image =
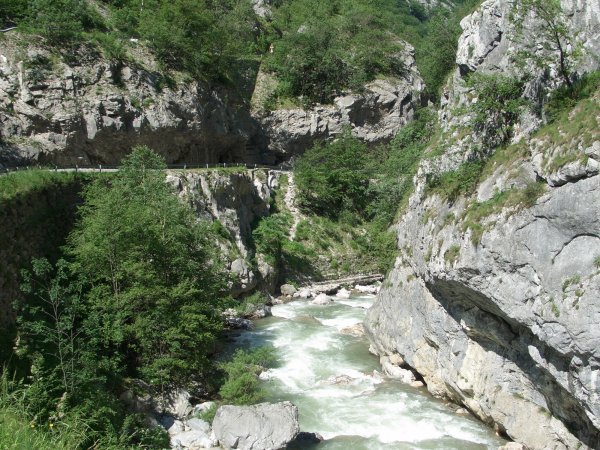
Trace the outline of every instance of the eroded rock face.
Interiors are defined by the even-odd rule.
[[[351,127],[353,135],[368,143],[374,143],[390,140],[408,122],[412,119],[416,108],[421,104],[421,94],[425,87],[417,69],[414,57],[414,50],[407,44],[402,58],[406,66],[406,75],[400,79],[376,80],[366,85],[363,93],[351,93],[335,98],[332,105],[320,105],[308,110],[298,109],[282,109],[256,115],[266,135],[269,150],[276,155],[278,159],[287,159],[292,156],[301,154],[318,140],[334,138],[342,133],[345,127]]]
[[[400,353],[407,363],[421,374],[432,393],[462,403],[484,421],[496,424],[512,438],[532,448],[570,448],[582,443],[591,448],[599,447],[600,395],[597,382],[600,353],[600,331],[595,324],[600,318],[600,275],[594,261],[600,254],[600,184],[595,177],[551,190],[531,209],[512,215],[505,212],[488,218],[495,223],[476,247],[456,223],[442,227],[440,219],[423,226],[420,221],[426,208],[445,208],[438,198],[427,199],[418,211],[405,215],[400,226],[400,246],[410,245],[415,253],[410,260],[399,258],[374,307],[369,311],[366,326],[380,354]],[[460,249],[455,261],[447,261],[446,252],[455,245]]]
[[[227,449],[254,450],[272,450],[285,448],[287,444],[294,440],[299,433],[298,408],[289,402],[283,402],[274,404],[264,403],[252,406],[235,406],[227,405],[219,408],[213,422],[213,429],[216,437],[223,447]]]
[[[0,45],[0,124],[3,142],[0,148],[0,163],[21,162],[26,160],[63,165],[116,164],[137,144],[148,145],[166,158],[167,162],[207,163],[234,161],[254,163],[261,162],[255,146],[259,128],[246,109],[240,106],[242,100],[226,89],[219,89],[197,82],[167,83],[155,68],[151,57],[141,46],[134,50],[145,67],[112,63],[89,51],[76,55],[71,62],[57,61],[47,50],[29,47],[24,53],[10,35]]]
[[[431,394],[453,400],[502,433],[532,449],[600,448],[600,329],[595,325],[600,318],[600,272],[597,262],[600,255],[600,187],[597,125],[575,137],[558,130],[556,141],[546,135],[531,140],[523,132],[525,151],[520,157],[496,165],[492,173],[488,173],[470,197],[449,201],[438,194],[426,193],[426,177],[454,169],[474,154],[468,142],[457,140],[438,158],[423,161],[415,178],[416,187],[406,211],[395,227],[402,253],[383,284],[377,300],[366,319],[366,331],[386,367],[395,354],[422,376]],[[457,61],[460,67],[451,83],[445,108],[439,113],[442,125],[450,128],[469,119],[452,110],[469,99],[463,83],[464,72],[483,71],[512,75],[516,69],[509,54],[518,49],[507,23],[508,0],[489,0],[472,16],[464,20]],[[591,36],[579,70],[583,72],[597,64],[597,34],[600,4],[596,1],[563,2],[572,20],[570,24],[579,36]],[[495,208],[469,223],[466,215],[476,202],[493,201],[497,192],[520,191],[543,184],[542,195],[535,194],[518,204],[498,201]],[[537,88],[546,92],[558,83],[551,73]],[[556,155],[574,157],[571,163],[559,164]],[[528,124],[533,129],[540,123],[537,117]]]
[[[209,171],[168,171],[167,182],[173,186],[182,200],[189,203],[200,218],[219,222],[223,227],[224,240],[220,244],[223,248],[222,254],[229,259],[229,269],[234,278],[230,288],[232,295],[236,297],[247,292],[251,292],[261,281],[269,290],[271,282],[259,270],[257,274],[248,261],[253,255],[251,246],[252,228],[257,221],[270,213],[270,200],[276,187],[279,173],[261,169],[254,170],[226,171],[213,170]]]

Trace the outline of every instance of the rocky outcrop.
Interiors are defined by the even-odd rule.
[[[19,43],[18,33],[5,36],[0,45],[0,163],[17,163],[25,160],[63,165],[116,164],[136,144],[145,144],[162,154],[168,163],[261,162],[261,157],[256,146],[259,130],[240,97],[232,89],[220,88],[197,82],[178,82],[161,75],[152,57],[141,44],[132,43],[131,57],[140,63],[113,63],[90,50],[81,50],[66,61],[41,48]]]
[[[413,118],[415,110],[422,102],[421,95],[425,87],[417,69],[414,57],[414,50],[407,44],[402,57],[406,70],[404,76],[399,79],[380,79],[367,84],[362,93],[348,93],[335,98],[332,105],[318,105],[310,109],[281,109],[255,114],[265,133],[269,150],[276,155],[278,159],[288,159],[292,156],[301,154],[319,140],[330,139],[340,135],[346,127],[351,128],[353,135],[368,143],[384,142],[393,138],[400,128]]]
[[[190,204],[199,218],[214,222],[225,238],[220,242],[222,253],[228,260],[229,269],[234,277],[230,287],[232,295],[237,296],[253,290],[264,276],[249,261],[254,255],[252,243],[252,230],[260,218],[267,216],[270,212],[270,203],[274,191],[278,186],[279,172],[260,169],[253,170],[226,170],[170,171],[167,175],[167,182],[173,186],[182,200]]]
[[[218,409],[213,422],[213,429],[216,436],[223,447],[227,449],[256,450],[262,449],[267,450],[284,449],[286,445],[294,440],[299,433],[298,408],[289,402],[283,402],[274,404],[264,403],[252,406],[223,406]]]
[[[472,151],[470,137],[455,139],[442,155],[422,162],[415,180],[416,187],[405,212],[395,226],[401,254],[385,280],[377,300],[366,319],[366,330],[387,371],[402,376],[398,368],[418,372],[432,394],[455,401],[501,433],[533,449],[600,448],[600,387],[600,330],[594,325],[600,318],[600,181],[598,175],[599,108],[598,93],[586,102],[586,109],[574,108],[566,121],[553,124],[554,132],[543,129],[528,138],[543,118],[523,119],[517,137],[525,139],[520,146],[514,145],[487,165],[476,191],[449,200],[443,191],[430,189],[426,180],[457,168],[466,160],[484,156]],[[510,54],[520,49],[508,22],[508,0],[491,0],[462,22],[464,30],[457,59],[459,66],[440,117],[443,129],[450,130],[469,119],[458,107],[474,100],[464,88],[464,74],[477,70],[512,75],[517,69]],[[584,73],[598,63],[590,54],[598,51],[597,40],[600,9],[597,1],[563,2],[577,36],[590,36],[579,71]],[[535,85],[546,95],[560,82],[551,68],[525,89],[528,96]],[[576,133],[567,129],[572,119],[581,124]],[[394,358],[403,362],[399,365],[390,363]]]

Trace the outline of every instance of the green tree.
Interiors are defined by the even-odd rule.
[[[318,144],[306,152],[298,161],[295,166],[295,177],[298,189],[298,198],[300,206],[315,213],[337,219],[344,210],[359,216],[362,215],[368,202],[367,195],[369,183],[369,174],[365,169],[367,161],[366,157],[367,151],[366,145],[346,131],[343,135],[331,143],[325,144]]]
[[[30,0],[28,16],[25,22],[26,27],[43,35],[51,45],[68,46],[81,43],[83,39],[82,35],[84,31],[88,31],[105,28],[102,18],[85,0]]]
[[[76,270],[90,282],[90,289],[86,297],[89,326],[98,331],[95,345],[109,360],[124,361],[126,374],[140,377],[155,386],[165,389],[173,382],[188,382],[203,375],[210,367],[209,359],[222,326],[219,309],[225,298],[226,277],[222,270],[223,265],[215,247],[216,238],[207,224],[197,222],[190,208],[180,203],[165,182],[164,161],[147,147],[138,147],[125,159],[120,171],[110,180],[98,180],[85,191],[80,221],[70,238],[69,254],[73,259]]]
[[[527,49],[524,53],[526,60],[533,61],[538,67],[545,67],[548,63],[557,62],[560,75],[567,86],[572,88],[572,72],[579,55],[578,48],[574,41],[576,36],[569,29],[569,19],[562,8],[560,0],[514,0],[511,11],[511,18],[520,34],[522,43],[526,44]],[[536,19],[534,30],[529,29],[525,37],[525,23],[527,18],[532,16]],[[541,43],[545,53],[541,54],[536,47]],[[529,39],[533,34],[536,38],[535,40]],[[568,49],[571,45],[572,50]]]

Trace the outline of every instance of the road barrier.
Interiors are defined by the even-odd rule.
[[[96,173],[109,172],[118,170],[119,166],[113,165],[98,164],[96,165],[85,165],[63,166],[33,165],[9,167],[0,167],[0,174],[6,174],[12,172],[31,170],[43,170],[59,172],[73,171],[76,172],[92,172]],[[167,164],[167,170],[218,169],[229,168],[250,169],[262,169],[284,171],[290,171],[291,167],[285,163],[277,166],[271,165],[251,164],[245,163],[212,163],[196,164],[180,163],[178,164]]]

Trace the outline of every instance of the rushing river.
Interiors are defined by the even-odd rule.
[[[280,358],[279,366],[266,372],[269,380],[264,382],[268,395],[268,401],[289,400],[298,406],[302,431],[318,432],[327,440],[318,446],[318,450],[431,449],[495,449],[504,443],[490,430],[476,420],[455,414],[449,407],[428,395],[425,389],[413,388],[399,382],[383,378],[374,371],[379,369],[378,359],[369,353],[366,338],[347,335],[340,332],[343,328],[362,322],[367,308],[373,303],[374,297],[361,296],[348,299],[336,299],[335,303],[324,306],[313,305],[305,300],[272,307],[273,317],[258,321],[255,331],[245,333],[237,338],[236,346],[248,348],[269,344],[275,347]]]

